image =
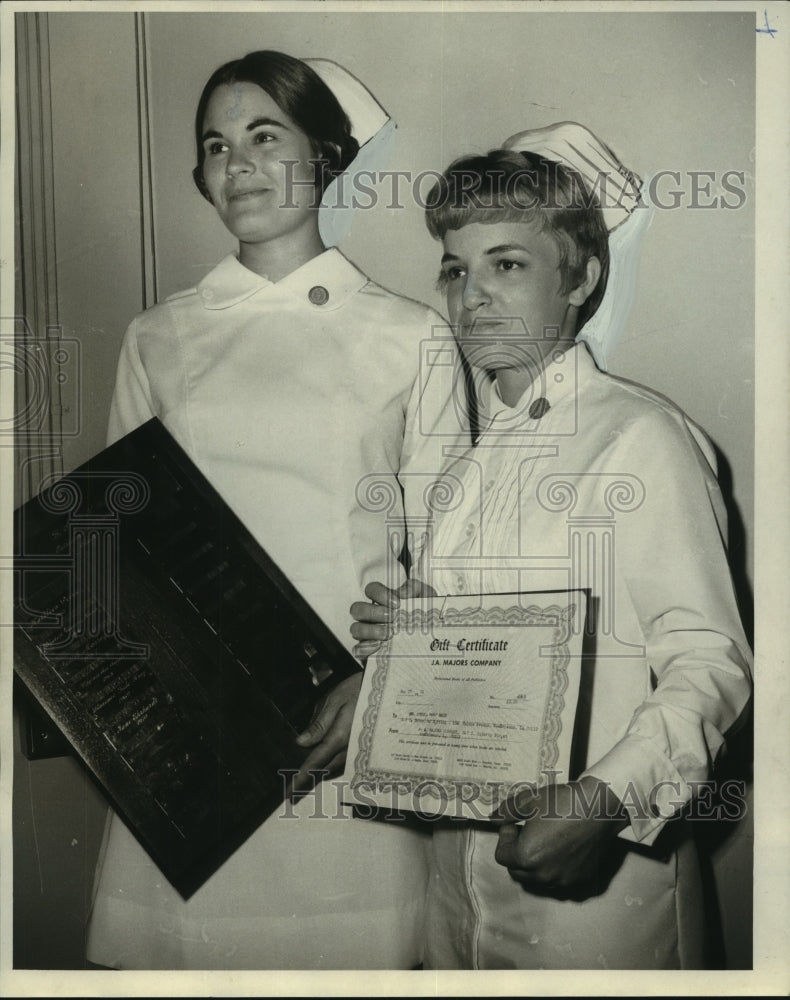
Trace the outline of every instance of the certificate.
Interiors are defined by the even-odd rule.
[[[580,681],[582,644],[586,613],[586,592],[564,591],[433,598],[404,602],[397,612],[394,637],[368,662],[352,729],[345,776],[348,801],[361,805],[411,810],[427,815],[484,819],[516,786],[568,780],[572,734]]]

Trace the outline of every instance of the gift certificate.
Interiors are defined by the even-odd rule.
[[[436,597],[403,602],[397,612],[394,636],[368,663],[353,724],[345,776],[348,800],[360,805],[412,810],[426,814],[485,819],[516,785],[568,780],[572,733],[578,695],[586,606],[584,590],[457,597]]]

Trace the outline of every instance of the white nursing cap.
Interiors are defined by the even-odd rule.
[[[501,147],[518,152],[529,151],[549,160],[562,163],[576,170],[593,190],[599,194],[605,223],[610,232],[626,220],[640,201],[642,180],[622,164],[612,150],[585,127],[575,122],[567,121],[520,132],[506,139]]]
[[[330,60],[317,58],[309,58],[304,60],[331,90],[351,122],[353,136],[361,146],[371,139],[384,125],[389,119],[388,115],[366,87],[354,76],[338,64]]]
[[[609,272],[606,290],[597,310],[577,334],[576,340],[587,344],[599,368],[606,372],[609,358],[620,342],[635,297],[642,240],[652,220],[654,210],[642,198],[643,181],[622,164],[612,150],[585,127],[575,122],[563,122],[521,132],[506,139],[501,147],[519,152],[527,151],[574,168],[599,197],[605,224],[609,232]]]
[[[388,162],[394,146],[396,125],[366,87],[354,76],[337,63],[327,59],[310,58],[302,60],[314,70],[333,93],[350,120],[353,135],[360,147],[358,154],[341,175],[333,180],[323,193],[318,220],[321,239],[326,247],[333,247],[347,235],[353,222],[354,204],[353,189],[357,175],[365,174],[373,178]]]

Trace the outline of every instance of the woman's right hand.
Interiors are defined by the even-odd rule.
[[[377,651],[382,643],[392,636],[392,621],[402,599],[435,596],[435,591],[428,585],[417,579],[409,579],[396,591],[379,582],[370,583],[365,588],[365,594],[371,602],[354,602],[349,610],[355,620],[350,629],[353,638],[359,640],[353,651],[354,655],[360,660],[364,660]]]

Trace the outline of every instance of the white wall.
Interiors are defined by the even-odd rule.
[[[131,16],[49,14],[58,301],[59,317],[65,338],[76,338],[80,344],[80,378],[63,383],[64,427],[81,427],[78,437],[64,439],[64,461],[67,472],[103,447],[119,343],[129,317],[142,309],[139,168],[134,20]]]
[[[745,170],[747,202],[739,211],[691,209],[658,212],[645,244],[640,282],[628,335],[610,364],[613,371],[653,386],[678,402],[708,431],[731,468],[734,525],[741,516],[745,531],[735,535],[734,561],[748,577],[753,530],[753,327],[754,15],[736,13],[491,13],[311,13],[149,14],[153,202],[160,297],[194,284],[233,244],[192,184],[194,108],[206,77],[219,63],[257,48],[276,48],[298,56],[325,56],[356,72],[400,124],[392,170],[438,169],[462,153],[489,149],[515,131],[566,119],[581,120],[604,138],[636,171]],[[59,306],[65,334],[83,343],[82,433],[65,448],[66,468],[73,467],[102,448],[117,349],[125,326],[142,305],[140,216],[133,17],[132,13],[51,13]],[[388,210],[385,201],[358,216],[343,249],[377,281],[399,292],[440,305],[433,287],[440,254],[424,229],[420,208],[405,197],[403,210]],[[750,830],[748,821],[716,848],[715,858],[730,963],[743,967],[749,954]],[[58,783],[62,771],[40,761],[29,812],[19,814],[18,831],[24,833],[36,808],[39,824],[63,822],[47,802],[46,781]],[[22,880],[38,885],[39,872],[32,848],[22,837],[17,860]],[[26,935],[33,955],[43,932],[33,907],[15,933]],[[65,839],[60,846],[62,866],[70,863]],[[29,794],[20,784],[17,802]]]

